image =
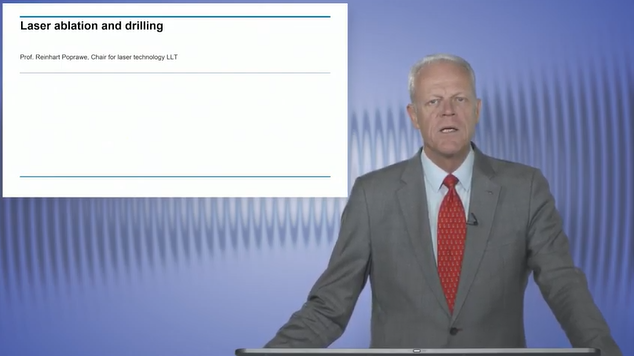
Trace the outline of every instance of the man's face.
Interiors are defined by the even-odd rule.
[[[476,98],[468,71],[464,68],[454,63],[441,61],[430,64],[423,68],[416,79],[415,102],[408,106],[408,113],[414,125],[421,133],[427,153],[444,158],[450,158],[456,155],[467,151],[475,130],[475,126],[479,119],[481,101]]]

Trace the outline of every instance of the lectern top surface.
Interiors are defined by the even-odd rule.
[[[239,349],[234,353],[238,356],[373,356],[377,355],[402,356],[422,355],[427,356],[583,356],[600,356],[599,350],[588,348],[531,348],[523,349],[519,348],[509,349],[478,348],[466,349],[327,349],[301,349],[285,348],[283,349]]]

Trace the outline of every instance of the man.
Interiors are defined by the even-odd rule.
[[[341,220],[340,232],[328,266],[311,290],[307,301],[264,347],[327,347],[343,334],[360,294],[369,276],[372,289],[371,348],[526,348],[523,317],[525,288],[531,271],[545,299],[574,347],[600,348],[605,356],[622,356],[588,289],[584,274],[574,266],[569,250],[569,245],[547,181],[538,169],[486,156],[471,142],[480,112],[481,102],[476,95],[474,74],[469,63],[459,57],[441,54],[426,57],[413,67],[409,79],[411,102],[407,109],[413,125],[420,131],[425,146],[412,158],[364,175],[356,179]]]

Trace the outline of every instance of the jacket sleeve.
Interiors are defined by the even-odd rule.
[[[323,348],[327,347],[339,338],[345,330],[351,317],[359,296],[365,285],[368,277],[371,260],[370,233],[370,225],[365,193],[359,177],[354,183],[347,203],[342,212],[339,234],[327,266],[310,291],[307,300],[299,310],[292,314],[288,322],[279,329],[274,338],[266,344],[264,348]]]
[[[545,300],[563,329],[573,347],[582,348],[596,348],[601,350],[603,356],[623,356],[621,351],[611,336],[610,330],[602,314],[596,305],[589,290],[585,274],[575,266],[569,248],[569,241],[562,227],[562,220],[558,211],[548,183],[540,170],[535,170],[531,184],[530,213],[528,231],[528,248],[529,252],[528,265],[533,271],[535,280]]]

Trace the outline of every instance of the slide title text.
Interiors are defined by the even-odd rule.
[[[21,21],[21,30],[30,31],[45,31],[49,30],[64,31],[94,31],[98,30],[109,31],[125,30],[132,31],[150,31],[163,32],[163,23],[156,23],[148,21],[131,21],[124,23],[122,21],[111,23],[103,23],[100,25],[97,23],[92,23],[81,21],[63,21],[55,23],[39,22],[30,23],[30,22]]]

